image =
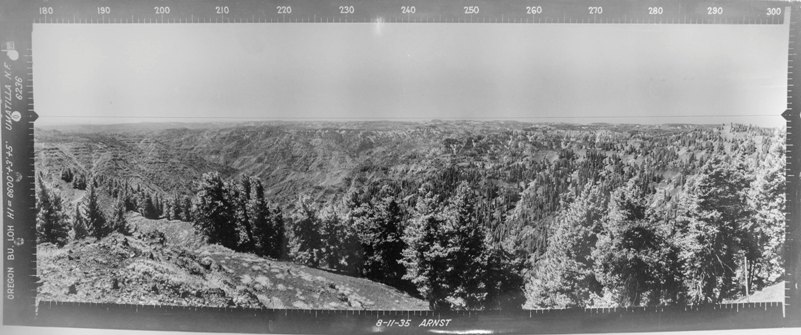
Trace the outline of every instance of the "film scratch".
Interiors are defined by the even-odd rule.
[[[0,3],[0,94],[2,101],[2,283],[4,324],[29,326],[288,334],[490,334],[581,333],[801,327],[801,239],[800,156],[793,150],[801,145],[800,81],[801,4],[783,1],[475,0],[13,0]]]

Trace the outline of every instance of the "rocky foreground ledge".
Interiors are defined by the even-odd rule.
[[[125,236],[116,233],[99,240],[90,238],[70,243],[61,248],[51,244],[39,244],[38,249],[38,273],[41,279],[39,298],[44,300],[82,302],[221,307],[324,309],[426,310],[426,303],[390,287],[364,279],[345,276],[294,264],[235,252],[217,245],[205,245],[195,250],[190,250],[168,243],[164,234],[156,230]]]

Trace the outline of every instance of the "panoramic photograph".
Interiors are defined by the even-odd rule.
[[[693,26],[694,39],[678,39],[689,31],[687,26],[554,25],[376,24],[299,25],[151,26],[38,25],[33,34],[36,110],[42,116],[35,129],[38,297],[40,301],[289,309],[376,310],[503,310],[663,306],[782,301],[784,288],[785,124],[780,115],[785,107],[787,36],[786,27]]]

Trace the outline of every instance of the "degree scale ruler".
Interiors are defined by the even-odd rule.
[[[266,1],[252,0],[239,1],[169,0],[148,1],[78,0],[72,1],[40,0],[27,3],[34,23],[289,23],[390,22],[493,23],[602,23],[730,24],[782,24],[788,3],[752,1],[745,2],[678,1],[598,1],[474,0],[448,1],[392,0],[345,0],[323,1],[271,0]]]
[[[801,297],[798,280],[801,266],[801,200],[798,169],[801,164],[801,157],[792,151],[801,144],[801,133],[794,131],[801,119],[793,107],[801,105],[801,95],[793,91],[801,82],[793,67],[799,63],[798,47],[801,43],[801,7],[798,2],[772,1],[679,1],[573,0],[551,1],[523,0],[344,0],[323,1],[283,0],[159,0],[137,1],[112,0],[17,0],[0,3],[0,31],[3,73],[2,149],[3,153],[4,299],[5,324],[136,329],[243,332],[262,333],[363,333],[367,332],[416,333],[431,330],[424,325],[447,324],[444,329],[456,331],[487,329],[510,333],[548,333],[622,331],[642,331],[797,326],[801,325]],[[787,121],[787,184],[785,260],[786,297],[783,303],[748,303],[695,306],[601,309],[532,310],[509,312],[354,311],[283,309],[245,310],[241,309],[77,303],[36,301],[36,268],[34,219],[33,125],[38,116],[33,107],[31,31],[34,24],[234,24],[238,23],[283,24],[391,23],[514,24],[573,24],[790,25],[787,109],[782,115]]]

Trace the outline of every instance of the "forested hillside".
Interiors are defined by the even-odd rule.
[[[101,194],[98,213],[107,218],[124,217],[125,212],[136,211],[148,218],[178,219],[190,223],[211,242],[236,250],[365,278],[401,289],[426,299],[432,309],[478,309],[589,306],[631,306],[718,302],[743,296],[746,282],[751,292],[775,283],[783,273],[781,256],[784,228],[784,131],[744,125],[570,125],[464,121],[416,123],[282,123],[186,128],[111,126],[36,130],[36,161],[41,181],[38,194],[49,203],[40,206],[40,237],[60,245],[76,238],[75,227],[86,226],[88,201],[62,204],[53,184],[71,185],[59,192],[84,189]],[[112,231],[115,224],[106,224],[98,231]]]

